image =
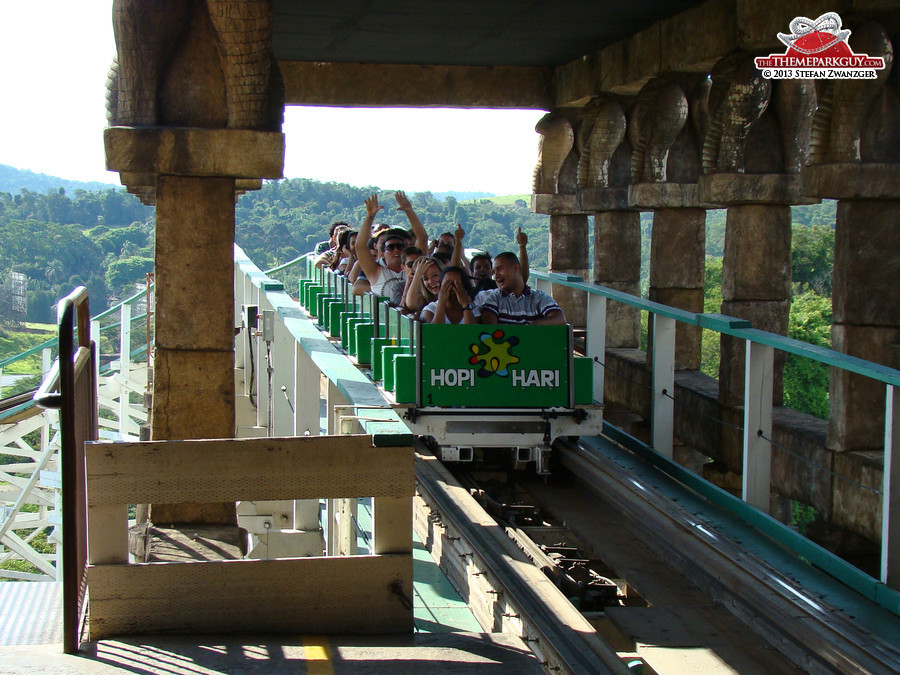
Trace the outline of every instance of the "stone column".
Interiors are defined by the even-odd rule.
[[[587,280],[590,272],[589,249],[589,231],[588,216],[583,214],[550,215],[550,224],[549,271],[579,276]],[[568,322],[574,326],[584,326],[586,322],[586,293],[558,285],[554,291],[554,299],[558,302],[565,312]]]
[[[654,210],[651,244],[649,299],[658,302],[694,313],[703,312],[704,299],[705,251],[705,208],[664,208]],[[676,340],[675,369],[680,370],[699,370],[701,360],[701,328],[678,322],[676,326]]]
[[[877,72],[876,80],[824,81],[821,96],[830,103],[817,109],[811,140],[811,165],[803,169],[803,188],[812,197],[840,199],[837,209],[833,277],[832,349],[896,368],[900,365],[900,305],[897,282],[900,267],[900,239],[897,226],[900,215],[900,168],[897,155],[897,101],[895,78],[890,78],[894,47],[886,29],[875,22],[853,25],[852,44],[857,51],[885,58],[886,68]],[[843,454],[836,458],[835,468],[865,483],[870,479],[849,463],[853,459],[843,453],[883,449],[885,385],[841,369],[832,369],[831,379],[828,448]],[[852,498],[845,494],[845,509],[852,500],[867,502],[859,511],[872,513],[877,507],[872,494]],[[835,482],[834,490],[847,492],[847,486]]]
[[[233,252],[235,193],[259,187],[261,178],[279,178],[282,174],[284,146],[278,102],[283,98],[270,78],[271,52],[271,5],[268,1],[186,3],[182,2],[143,3],[138,0],[114,0],[113,17],[119,64],[111,73],[107,103],[110,126],[105,133],[107,168],[120,172],[122,182],[143,201],[157,206],[155,267],[156,291],[156,319],[151,437],[156,440],[235,437]],[[234,503],[211,504],[152,504],[151,517],[155,523],[236,524]]]
[[[631,116],[629,133],[634,149],[631,162],[632,183],[629,188],[629,204],[635,208],[654,211],[649,271],[649,299],[694,313],[702,312],[705,265],[705,210],[698,206],[696,182],[699,176],[703,128],[709,92],[709,79],[694,75],[673,73],[649,81],[640,91]],[[699,370],[701,358],[701,328],[677,322],[675,368],[681,370]],[[648,350],[648,367],[652,353]],[[652,341],[653,323],[649,328]]]
[[[833,279],[833,310],[832,349],[894,368],[900,368],[900,292],[897,287],[900,276],[900,237],[897,232],[900,221],[900,200],[840,200],[837,211]],[[839,452],[850,451],[881,450],[884,446],[885,384],[836,368],[831,371],[828,448]]]
[[[722,314],[750,320],[754,328],[783,335],[787,334],[791,289],[791,213],[788,205],[751,204],[729,207],[727,213],[722,279]],[[745,350],[744,340],[722,334],[719,382],[720,388],[719,401],[729,407],[742,405],[744,392]],[[776,356],[773,396],[774,403],[780,406],[783,396],[783,376],[784,353]]]
[[[603,211],[595,213],[594,246],[594,283],[640,297],[641,245],[640,214],[635,211],[618,211]],[[621,303],[610,301],[607,305],[607,315],[606,348],[638,348],[640,344],[640,311],[636,308]]]

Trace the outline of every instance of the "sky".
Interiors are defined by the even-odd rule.
[[[529,193],[539,138],[533,128],[544,112],[530,110],[368,109],[288,107],[283,130],[286,135],[285,176],[412,191],[482,191],[499,195]],[[106,76],[115,51],[111,22],[111,0],[0,0],[0,61],[4,64],[2,81],[3,103],[0,107],[0,163],[68,179],[119,184],[118,175],[105,170],[102,135],[105,124]]]

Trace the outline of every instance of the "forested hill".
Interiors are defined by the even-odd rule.
[[[47,322],[53,320],[53,303],[80,283],[89,287],[92,312],[103,311],[113,299],[128,297],[154,266],[154,212],[122,189],[91,191],[56,188],[42,192],[23,189],[12,192],[0,190],[0,323],[13,319]],[[263,270],[287,261],[311,249],[315,243],[326,238],[329,224],[342,219],[357,228],[364,218],[364,198],[376,191],[385,209],[378,221],[407,226],[406,216],[397,212],[394,191],[301,179],[266,182],[261,190],[245,193],[236,205],[236,241]],[[450,195],[439,198],[428,192],[408,195],[430,235],[453,230],[458,222],[467,231],[466,246],[485,248],[493,254],[513,248],[518,227],[529,235],[529,251],[534,269],[547,268],[549,216],[531,214],[527,202],[529,196],[463,199]],[[834,214],[834,202],[794,208],[794,281],[816,286],[820,293],[829,294]],[[11,316],[11,271],[27,275],[28,317]],[[707,254],[720,258],[724,231],[724,212],[709,212],[707,220]],[[642,218],[644,258],[649,258],[650,214]]]
[[[70,193],[79,190],[97,191],[113,188],[116,185],[92,181],[88,182],[70,180],[0,164],[0,191],[15,194],[24,188],[34,192],[44,193],[49,190],[57,190],[61,188]]]
[[[357,228],[365,216],[364,199],[375,192],[385,209],[376,221],[409,228],[405,215],[396,211],[394,190],[383,190],[373,187],[355,187],[338,183],[323,183],[306,179],[290,179],[275,182],[267,182],[260,191],[246,193],[238,200],[236,212],[236,241],[255,263],[263,268],[283,262],[312,249],[316,243],[326,238],[329,224],[340,219]],[[498,203],[488,198],[459,200],[451,195],[438,200],[430,191],[408,195],[417,213],[431,236],[454,229],[458,223],[467,231],[466,246],[485,248],[493,253],[515,249],[515,233],[519,227],[530,236],[529,253],[536,268],[546,268],[549,216],[532,214],[524,198],[511,200],[510,204]]]

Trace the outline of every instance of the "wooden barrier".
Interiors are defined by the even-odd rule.
[[[414,491],[414,456],[412,447],[375,447],[370,435],[229,440],[197,440],[125,443],[98,442],[86,444],[86,465],[89,563],[87,573],[90,602],[89,628],[92,641],[116,635],[157,632],[218,633],[288,632],[341,633],[403,633],[412,631],[412,498]],[[373,497],[374,556],[127,564],[127,503],[206,501],[274,500]]]

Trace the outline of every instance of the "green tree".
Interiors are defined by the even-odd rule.
[[[827,365],[812,360],[788,354],[784,370],[784,393],[785,405],[793,409],[824,419],[828,418],[829,369]],[[788,336],[795,339],[822,347],[831,347],[832,306],[831,299],[820,295],[811,290],[806,290],[792,297],[789,321]]]
[[[805,288],[810,288],[821,295],[830,296],[832,288],[832,274],[834,259],[835,232],[833,228],[827,225],[813,225],[809,226],[796,226],[792,228],[792,280]]]

